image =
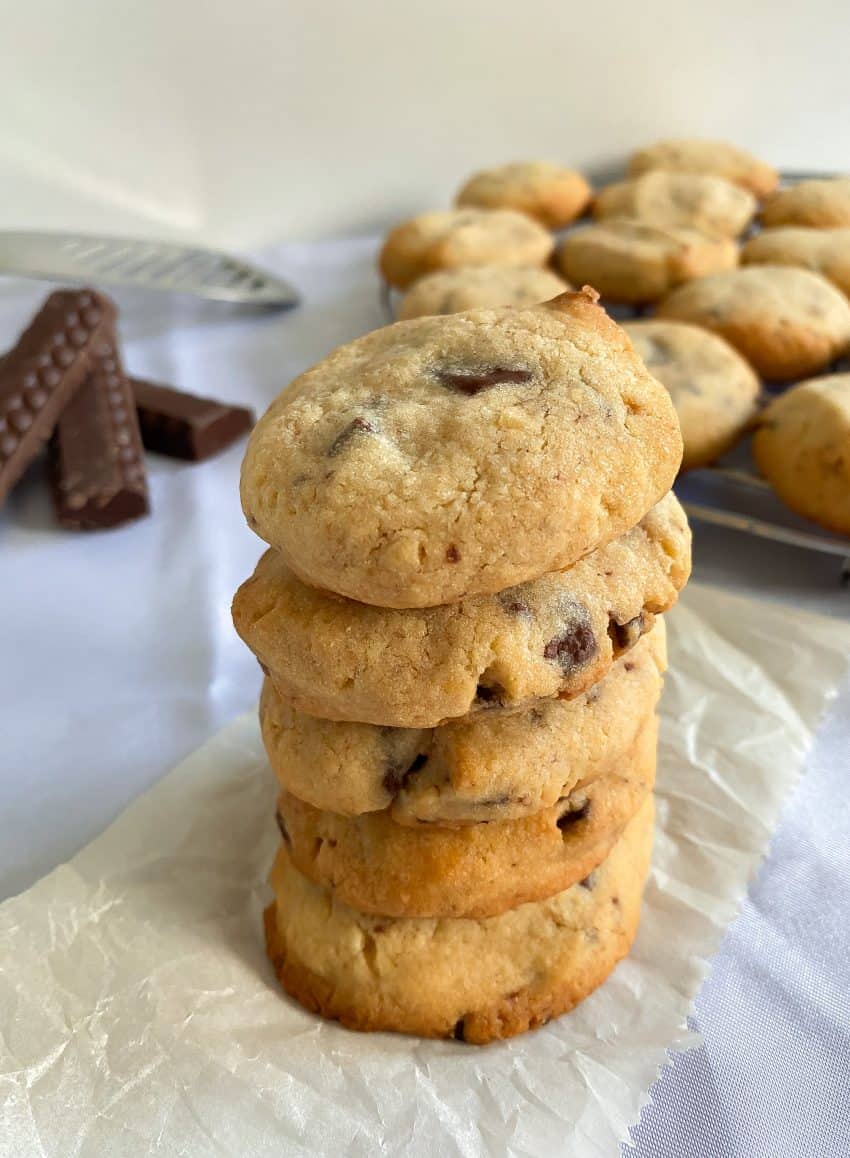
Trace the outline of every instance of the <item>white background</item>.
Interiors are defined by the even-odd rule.
[[[506,159],[541,156],[593,167],[617,162],[624,150],[671,132],[728,135],[785,166],[850,168],[850,7],[845,0],[817,0],[805,5],[733,0],[653,0],[581,3],[574,0],[177,0],[6,0],[0,73],[0,226],[28,223],[200,235],[219,242],[247,244],[380,228],[399,213],[445,202],[468,170]]]

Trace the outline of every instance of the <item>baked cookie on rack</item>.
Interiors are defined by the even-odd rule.
[[[652,171],[640,176],[606,186],[595,195],[592,214],[599,220],[623,217],[662,227],[685,227],[713,236],[737,237],[746,229],[755,215],[758,202],[752,193],[716,175]]]
[[[710,464],[734,445],[745,434],[757,411],[761,386],[758,376],[741,355],[723,338],[701,327],[680,322],[651,319],[625,323],[624,327],[648,368],[669,390],[680,421],[684,446],[682,471]]]
[[[364,602],[387,607],[433,606],[479,593],[491,593],[567,566],[635,524],[670,487],[681,458],[681,438],[670,396],[647,371],[622,329],[607,316],[592,292],[563,295],[535,308],[482,310],[395,323],[344,346],[295,380],[271,406],[252,431],[242,469],[241,494],[248,523],[306,583]]]
[[[850,374],[834,374],[801,382],[775,399],[764,411],[753,440],[753,453],[758,468],[782,501],[793,510],[834,532],[850,535]]]
[[[563,273],[574,285],[590,284],[606,301],[639,305],[654,302],[682,283],[719,271],[731,269],[738,263],[738,248],[730,238],[711,237],[683,227],[663,227],[629,219],[614,218],[571,232],[565,237],[556,254],[556,262]]]
[[[850,343],[850,302],[826,279],[810,271],[787,266],[753,265],[733,271],[714,275],[676,290],[660,303],[657,317],[693,323],[718,333],[734,346],[764,378],[777,380],[787,380],[822,369],[845,351]]]
[[[609,975],[618,961],[627,954],[637,930],[642,892],[650,861],[654,812],[650,795],[607,857],[589,877],[547,900],[526,904],[491,918],[394,918],[361,914],[300,874],[282,846],[270,876],[276,900],[265,912],[267,951],[283,988],[308,1009],[357,1030],[403,1032],[428,1037],[447,1037],[479,1044],[511,1036],[539,1026],[573,1008]]]
[[[524,162],[508,164],[479,172],[470,177],[457,194],[456,206],[496,209],[513,209],[527,214],[549,229],[562,229],[580,216],[588,206],[592,192],[589,183],[578,171],[549,162]]]
[[[777,171],[745,150],[726,141],[691,138],[677,138],[659,141],[632,154],[628,167],[629,174],[638,175],[649,171],[658,170],[718,175],[751,192],[758,198],[764,198],[776,189],[779,179]]]
[[[378,608],[324,592],[299,581],[276,551],[267,551],[233,600],[235,629],[263,666],[279,694],[295,709],[332,720],[346,720],[405,728],[428,728],[475,711],[520,707],[542,697],[574,698],[603,678],[619,655],[628,650],[676,600],[690,570],[690,534],[684,511],[670,492],[635,527],[571,567],[495,594],[472,596],[452,604],[420,609]]]
[[[260,706],[261,731],[270,763],[283,790],[317,808],[348,816],[386,810],[396,824],[456,826],[517,819],[551,806],[578,786],[616,768],[626,757],[654,711],[660,693],[666,656],[664,620],[660,616],[652,629],[614,663],[607,676],[573,700],[547,699],[518,712],[479,712],[432,729],[405,729],[322,719],[296,711],[277,694],[270,680],[265,679]]]
[[[379,257],[380,271],[387,284],[402,290],[427,273],[464,266],[542,266],[547,262],[554,245],[550,232],[525,214],[512,210],[496,210],[468,208],[423,213],[395,227],[386,238]]]
[[[808,269],[825,277],[850,298],[850,228],[821,229],[789,226],[764,230],[744,244],[741,251],[741,260],[743,265],[756,265],[760,264],[783,265]]]
[[[761,216],[762,224],[767,227],[790,225],[818,228],[850,227],[850,177],[829,178],[806,180],[776,192],[764,205]]]
[[[452,314],[472,309],[498,307],[526,308],[549,300],[570,289],[566,281],[550,270],[538,267],[507,267],[485,266],[439,271],[418,279],[402,298],[397,313],[399,321],[425,316]]]

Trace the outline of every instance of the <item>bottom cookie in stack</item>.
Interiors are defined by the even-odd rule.
[[[508,1037],[539,1026],[572,1008],[598,986],[628,951],[637,930],[642,892],[651,854],[654,812],[652,796],[648,796],[602,863],[588,877],[546,900],[526,903],[493,917],[391,918],[359,913],[295,870],[285,845],[281,847],[270,877],[276,900],[265,912],[267,950],[283,987],[305,1007],[357,1030],[405,1032],[430,1037],[452,1037],[477,1044]]]

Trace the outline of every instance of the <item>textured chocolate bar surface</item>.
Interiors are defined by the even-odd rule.
[[[51,294],[13,347],[0,361],[0,505],[49,437],[61,413],[89,373],[94,342],[115,320],[115,308],[107,298],[91,290],[62,290]]]
[[[114,332],[111,328],[106,335],[94,343],[92,369],[61,414],[50,443],[50,474],[55,507],[60,524],[68,528],[91,530],[113,527],[137,518],[150,511],[141,437],[131,387],[123,370]]]
[[[133,377],[131,383],[139,416],[143,442],[148,450],[172,457],[192,461],[201,461],[226,448],[252,428],[256,419],[251,410],[182,392],[168,386]]]

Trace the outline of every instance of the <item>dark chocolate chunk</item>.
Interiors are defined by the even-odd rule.
[[[150,451],[181,460],[202,461],[225,449],[251,429],[255,421],[254,413],[249,409],[186,393],[165,385],[133,377],[131,384],[139,419],[144,446]]]
[[[456,1023],[454,1027],[453,1034],[454,1039],[460,1041],[465,1041],[465,1019],[461,1018]]]
[[[475,702],[478,705],[491,706],[501,706],[505,695],[505,689],[498,683],[488,685],[480,684],[476,687]]]
[[[455,544],[450,544],[446,550],[445,557],[447,562],[452,563],[457,563],[461,557],[459,551]]]
[[[645,621],[643,613],[622,624],[618,623],[612,616],[609,620],[608,633],[614,646],[615,651],[624,651],[629,649],[637,643],[644,631]]]
[[[578,882],[580,887],[590,890],[594,888],[596,880],[595,870]]]
[[[80,387],[90,371],[93,343],[115,319],[115,308],[108,299],[90,290],[68,291],[51,293],[12,349],[4,356],[0,365],[0,505],[50,436],[60,414]]]
[[[110,332],[93,345],[92,370],[64,409],[56,425],[49,447],[50,478],[58,522],[68,529],[93,530],[116,527],[150,512],[141,438],[131,388],[122,368],[114,332]]]
[[[377,427],[363,417],[359,415],[349,423],[336,437],[327,452],[328,457],[336,457],[358,433],[377,433]]]
[[[586,819],[590,811],[590,801],[586,799],[577,807],[568,807],[558,818],[556,823],[558,827],[562,832],[568,830],[571,826],[580,821]]]
[[[514,593],[504,591],[500,597],[501,604],[506,613],[521,618],[525,618],[529,619],[533,618],[533,614],[528,604]]]
[[[436,374],[443,385],[469,396],[473,396],[486,389],[503,384],[514,383],[525,383],[532,380],[533,375],[529,370],[494,367],[485,371],[441,370]]]
[[[597,654],[597,645],[595,636],[589,622],[579,620],[565,631],[548,642],[544,649],[544,658],[557,663],[565,674],[569,674],[584,665]]]
[[[392,764],[383,777],[382,784],[387,793],[394,796],[407,787],[413,775],[424,767],[429,758],[427,754],[419,753],[405,770]]]

